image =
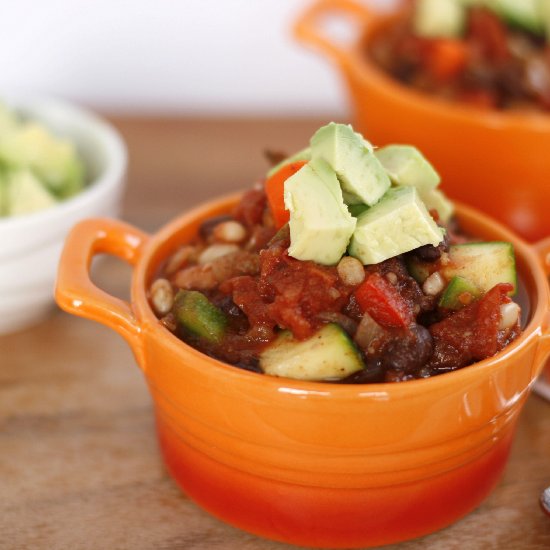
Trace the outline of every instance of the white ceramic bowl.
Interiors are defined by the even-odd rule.
[[[81,193],[53,207],[32,214],[0,219],[0,334],[13,332],[41,321],[50,311],[53,305],[53,292],[58,262],[64,240],[70,228],[82,218],[99,216],[114,217],[118,214],[126,177],[127,155],[125,144],[115,129],[109,124],[92,113],[62,101],[47,99],[29,99],[12,101],[13,107],[25,117],[36,120],[57,134],[72,141],[85,165],[88,185]]]

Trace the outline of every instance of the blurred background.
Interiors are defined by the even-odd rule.
[[[92,2],[79,0],[21,0],[0,3],[0,17],[3,22],[0,38],[0,91],[11,94],[34,92],[63,97],[105,112],[130,114],[239,115],[275,114],[308,116],[327,113],[342,115],[346,113],[344,90],[335,72],[322,58],[307,51],[293,40],[290,29],[297,16],[311,0],[157,0],[96,0]],[[362,0],[379,9],[387,9],[396,3],[392,0]]]

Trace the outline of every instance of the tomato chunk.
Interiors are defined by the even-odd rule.
[[[375,272],[368,276],[368,277],[355,292],[355,297],[362,311],[367,313],[379,324],[385,327],[408,327],[414,320],[414,315],[412,306],[399,292],[392,284],[379,273]]]
[[[290,217],[289,212],[285,209],[284,198],[284,184],[286,180],[300,170],[308,161],[296,161],[284,166],[269,178],[265,181],[265,190],[276,228],[280,228],[288,222]]]
[[[468,44],[462,40],[442,39],[432,41],[431,46],[427,53],[425,60],[426,67],[430,74],[439,81],[445,82],[456,78],[465,68],[468,62],[469,53]]]

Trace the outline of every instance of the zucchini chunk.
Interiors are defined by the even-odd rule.
[[[440,299],[439,304],[440,307],[453,310],[458,310],[469,303],[464,298],[469,294],[473,300],[480,296],[480,291],[476,286],[466,279],[462,277],[456,276],[451,279]]]
[[[223,312],[209,301],[201,292],[197,291],[180,290],[175,296],[173,310],[179,326],[183,327],[187,331],[193,335],[212,343],[216,344],[220,343],[225,334],[227,323],[227,319]]]
[[[265,374],[302,380],[316,381],[341,379],[364,368],[364,364],[361,355],[345,331],[338,324],[330,323],[321,328],[316,334],[307,340],[301,341],[294,339],[290,331],[283,331],[271,345],[263,351],[260,357],[260,367]]]
[[[478,288],[483,295],[499,283],[509,283],[513,285],[514,289],[511,294],[515,294],[517,287],[517,279],[514,250],[512,244],[507,242],[478,242],[451,246],[449,251],[450,263],[442,269],[443,275],[448,281],[458,276],[467,280]]]
[[[422,284],[429,275],[435,271],[439,271],[446,281],[451,281],[455,276],[466,280],[478,290],[479,295],[483,295],[496,285],[500,283],[510,283],[515,289],[509,294],[514,295],[517,288],[517,279],[514,250],[511,243],[494,241],[496,242],[480,242],[452,245],[449,250],[447,263],[433,262],[434,263],[425,262],[412,258],[407,258],[407,269],[412,277]]]

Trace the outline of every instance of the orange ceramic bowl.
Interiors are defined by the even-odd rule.
[[[457,211],[465,231],[487,239],[511,241],[515,246],[519,271],[529,306],[529,321],[521,337],[496,356],[453,373],[399,384],[345,385],[296,381],[244,371],[206,356],[181,341],[161,325],[148,304],[146,290],[166,257],[195,235],[201,220],[229,211],[238,197],[230,197],[205,205],[180,218],[152,237],[116,220],[94,219],[78,224],[68,238],[60,264],[56,295],[59,305],[69,312],[104,323],[120,333],[129,343],[146,378],[153,399],[160,445],[167,467],[181,488],[202,507],[230,524],[264,537],[304,546],[343,548],[382,545],[424,535],[450,524],[476,507],[497,484],[506,462],[518,418],[531,386],[550,351],[550,295],[546,278],[550,269],[550,239],[533,248],[485,216],[462,206]],[[88,271],[92,257],[100,252],[117,256],[134,265],[130,304],[108,295],[92,284]]]
[[[452,197],[473,205],[508,225],[525,238],[533,241],[550,235],[550,217],[547,212],[550,199],[550,115],[541,113],[527,113],[484,110],[453,103],[419,92],[396,81],[369,59],[367,54],[374,39],[382,34],[400,16],[399,12],[388,15],[374,14],[363,5],[349,0],[320,0],[305,12],[296,24],[295,33],[301,41],[316,48],[331,59],[341,72],[350,96],[355,127],[379,146],[389,143],[412,143],[420,148],[441,173],[446,192]],[[328,37],[324,30],[326,21],[332,22],[346,20],[352,25],[345,45]]]

